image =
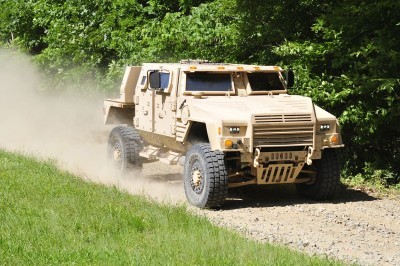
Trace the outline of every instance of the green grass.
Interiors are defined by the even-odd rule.
[[[325,265],[335,265],[339,263],[316,257],[312,257],[280,247],[263,244],[243,238],[238,234],[212,225],[205,219],[189,214],[184,206],[165,206],[149,201],[142,197],[131,195],[113,188],[86,182],[68,173],[60,171],[52,163],[44,162],[0,150],[0,264],[11,265],[87,264],[114,265]]]

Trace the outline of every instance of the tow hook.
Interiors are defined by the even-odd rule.
[[[258,148],[256,148],[255,153],[254,163],[254,167],[258,167],[259,165],[258,158],[259,160],[260,153],[260,149]]]
[[[312,165],[312,161],[311,156],[312,158],[313,154],[314,151],[312,147],[308,147],[307,163],[308,165]]]

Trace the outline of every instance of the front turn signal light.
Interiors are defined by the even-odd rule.
[[[224,142],[225,147],[229,149],[232,148],[233,144],[233,141],[229,139],[226,139]]]
[[[338,136],[336,135],[332,135],[329,139],[330,145],[337,145],[338,143]]]

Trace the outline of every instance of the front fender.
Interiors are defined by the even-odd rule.
[[[213,123],[206,123],[206,127],[210,145],[212,151],[213,150],[221,150],[221,145],[218,137],[220,136],[221,130],[221,124]]]

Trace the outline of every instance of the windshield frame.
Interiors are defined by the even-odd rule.
[[[183,74],[181,78],[182,79],[181,81],[183,85],[184,89],[183,94],[186,95],[192,95],[200,93],[204,93],[204,95],[228,95],[226,94],[232,95],[236,95],[236,90],[233,78],[233,72],[231,71],[183,71]],[[187,78],[188,74],[196,74],[194,73],[205,74],[203,73],[218,75],[224,74],[230,76],[230,80],[231,88],[230,90],[222,91],[216,91],[198,90],[200,91],[192,90],[187,90]]]
[[[279,71],[274,71],[266,70],[268,71],[262,70],[264,71],[247,71],[243,78],[246,88],[247,94],[250,95],[268,95],[272,93],[273,94],[282,94],[287,93],[287,89],[286,84],[281,72]],[[258,91],[252,90],[250,82],[248,76],[249,73],[274,73],[278,75],[278,77],[283,89],[281,90],[266,90]]]

